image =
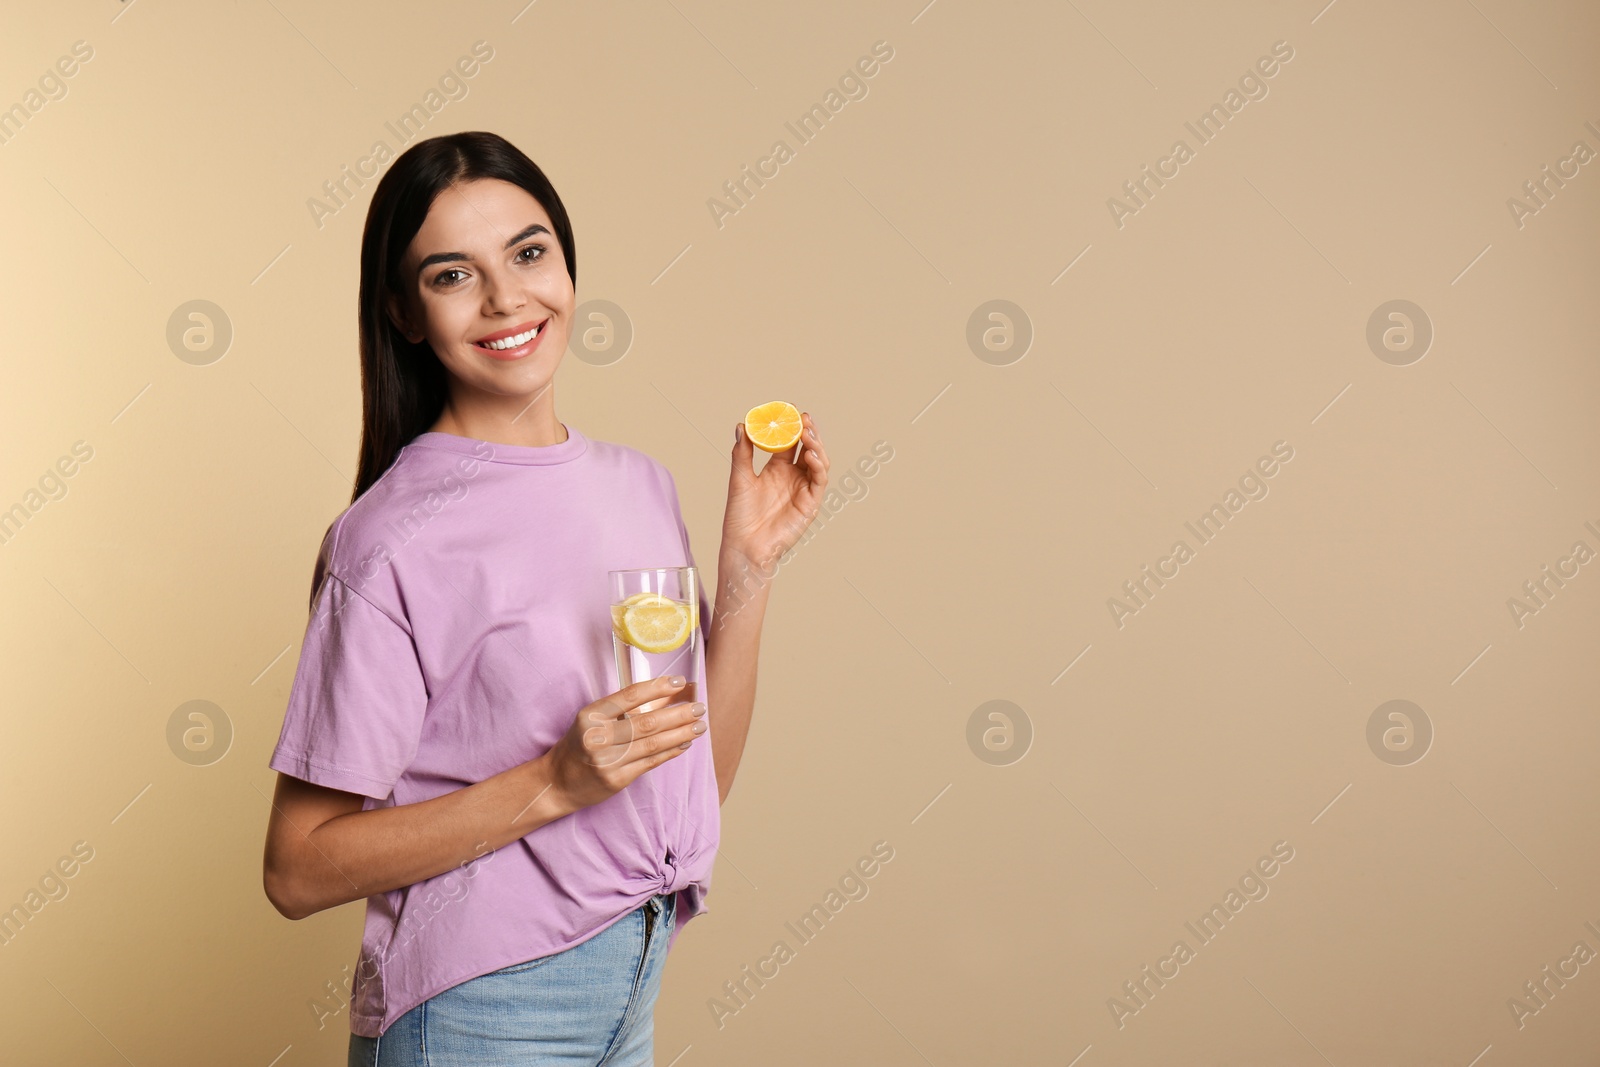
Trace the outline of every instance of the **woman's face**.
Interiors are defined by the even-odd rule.
[[[567,346],[576,295],[549,217],[538,201],[519,186],[493,178],[455,184],[438,195],[401,261],[400,279],[404,300],[389,299],[389,314],[412,343],[426,339],[445,367],[467,392],[454,391],[454,401],[471,403],[472,396],[522,398],[526,405],[546,392]],[[522,336],[537,328],[539,332],[529,340]],[[508,346],[495,352],[489,343]]]

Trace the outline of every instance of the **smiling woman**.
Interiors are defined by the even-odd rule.
[[[504,364],[540,353],[553,354],[533,368],[518,367],[522,375],[535,374],[548,381],[566,344],[574,302],[573,278],[560,269],[551,269],[553,235],[546,221],[529,222],[501,242],[500,237],[530,210],[528,194],[508,182],[474,182],[469,192],[453,187],[443,194],[417,240],[435,243],[447,232],[473,232],[485,248],[483,252],[444,251],[427,254],[412,268],[404,265],[402,275],[413,282],[400,293],[388,295],[387,310],[410,343],[427,342],[453,376],[476,390],[448,403],[431,430],[468,436],[456,402],[484,413],[507,415],[506,424],[517,421],[526,409],[486,400],[486,395],[513,383],[485,377],[481,356]],[[553,397],[541,391],[544,407],[532,413],[515,443],[546,444],[537,428],[554,432]],[[498,328],[481,333],[487,307]],[[497,259],[504,262],[504,277],[488,263]]]
[[[712,618],[733,606],[720,590],[714,608],[701,585],[697,663],[701,703],[683,702],[684,678],[651,679],[611,692],[610,570],[695,565],[673,478],[663,465],[634,447],[593,439],[556,417],[554,382],[573,325],[576,273],[573,231],[561,201],[537,165],[496,134],[468,132],[422,141],[398,158],[376,187],[362,239],[359,307],[363,408],[360,465],[350,506],[327,528],[312,575],[311,611],[281,733],[268,765],[279,772],[262,873],[268,899],[292,920],[365,897],[366,921],[349,1003],[351,1064],[496,1063],[543,1052],[621,1067],[651,1063],[652,1015],[667,952],[686,923],[704,912],[719,841],[720,814],[750,729],[765,589],[710,635]],[[781,556],[818,513],[829,462],[808,412],[799,441],[755,473],[750,439],[736,435],[717,570],[728,574]],[[473,891],[446,908],[436,906],[458,867],[476,863]]]
[[[563,428],[554,415],[553,375],[567,343],[575,300],[575,241],[563,206],[541,170],[513,147],[497,138],[474,146],[485,157],[482,178],[443,169],[464,160],[425,159],[414,167],[413,182],[437,188],[406,251],[397,257],[385,241],[366,241],[363,256],[384,256],[395,261],[363,263],[363,376],[374,399],[399,404],[393,421],[411,427],[427,417],[426,430],[534,447],[563,441]],[[377,432],[365,439],[354,497],[373,483],[404,442]],[[427,392],[383,389],[392,357],[434,377]],[[391,225],[411,229],[411,219],[401,217],[401,210],[418,210],[396,191],[384,198],[387,176],[374,198],[372,213],[393,212]],[[384,349],[393,335],[376,322],[381,312],[411,347],[409,352]],[[405,157],[451,139],[434,138],[407,152]],[[458,134],[457,138],[493,138],[491,134]]]

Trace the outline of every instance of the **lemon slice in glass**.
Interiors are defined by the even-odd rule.
[[[622,640],[627,640],[623,630],[622,620],[623,614],[627,607],[646,599],[657,597],[661,594],[647,591],[633,594],[620,603],[610,606],[613,625],[613,629]],[[689,602],[690,614],[690,630],[699,627],[699,614],[698,599]]]
[[[645,599],[659,595],[652,592],[642,592],[631,595],[622,602],[610,605],[614,631],[626,641],[622,627],[622,618],[626,608]]]
[[[671,651],[683,645],[692,630],[694,613],[688,604],[652,593],[648,593],[629,598],[633,602],[620,605],[619,635],[627,643],[648,653],[661,653]]]

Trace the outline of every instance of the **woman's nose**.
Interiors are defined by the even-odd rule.
[[[485,302],[488,309],[497,312],[513,312],[528,303],[526,297],[519,286],[511,279],[497,276],[491,272],[486,278],[485,284],[486,288]]]

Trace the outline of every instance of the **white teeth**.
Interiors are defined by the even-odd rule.
[[[497,341],[482,343],[478,346],[496,350],[504,350],[514,348],[526,343],[538,334],[542,328],[542,324],[532,330]]]

